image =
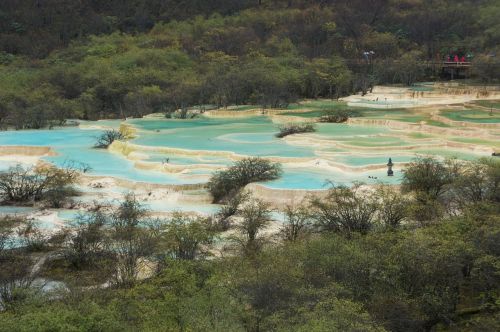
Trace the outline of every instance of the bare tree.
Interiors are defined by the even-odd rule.
[[[115,280],[117,284],[125,286],[130,286],[135,283],[141,270],[148,267],[148,258],[152,256],[157,245],[159,234],[158,223],[154,220],[148,219],[148,213],[132,194],[128,194],[117,210],[111,215],[110,228],[110,249],[116,253],[117,259],[117,272],[115,276]]]
[[[0,258],[1,258],[5,251],[5,250],[9,248],[12,241],[12,236],[14,233],[13,227],[20,221],[18,220],[13,219],[10,217],[5,217],[0,220]]]
[[[351,188],[343,186],[335,187],[329,190],[328,195],[324,198],[313,198],[311,201],[311,215],[317,227],[322,231],[334,231],[343,233],[349,236],[354,232],[366,233],[371,229],[375,212],[377,207],[371,196],[367,193],[360,193],[361,184],[356,184]]]
[[[237,214],[240,210],[242,205],[250,199],[250,194],[246,191],[240,191],[227,200],[226,204],[221,206],[220,210],[216,213],[215,218],[216,223],[214,226],[215,230],[220,231],[224,231],[228,230],[231,226],[231,217]]]
[[[252,199],[242,208],[238,215],[243,219],[236,227],[238,231],[238,235],[231,238],[241,249],[244,254],[249,256],[253,255],[259,251],[265,242],[265,239],[262,235],[262,231],[268,226],[271,219],[271,213],[272,211],[269,204],[259,199]]]
[[[28,256],[21,253],[14,253],[6,257],[0,257],[0,310],[11,310],[15,308],[18,303],[33,295],[32,293],[37,291],[32,287],[35,276],[31,272],[33,261]]]
[[[403,195],[401,193],[390,186],[386,185],[380,185],[376,191],[376,197],[378,205],[377,212],[379,218],[386,227],[396,228],[401,224],[408,215],[408,207],[410,200]]]
[[[166,249],[169,254],[175,258],[192,260],[199,256],[202,250],[200,246],[212,243],[213,233],[210,229],[210,225],[208,219],[200,216],[193,217],[183,213],[175,213],[172,219],[168,221],[164,228],[163,238],[165,241]]]
[[[99,211],[98,211],[87,214],[82,214],[78,215],[66,240],[66,249],[65,253],[66,257],[71,263],[77,269],[95,262],[96,257],[105,252],[107,248],[107,241],[105,229],[108,223],[108,219],[106,215]]]
[[[79,175],[80,169],[78,165],[70,163],[66,163],[60,168],[50,165],[45,165],[25,168],[19,165],[10,168],[6,171],[0,173],[0,194],[3,200],[9,202],[21,202],[38,201],[44,199],[48,200],[52,204],[57,207],[61,204],[63,200],[76,192],[71,187],[77,180]]]
[[[296,207],[292,205],[287,205],[284,210],[285,218],[284,222],[280,229],[280,235],[283,240],[292,242],[297,240],[303,236],[308,232],[311,225],[311,218],[310,214],[308,210],[305,206],[301,205]]]
[[[96,142],[94,146],[96,148],[100,148],[105,149],[109,147],[115,140],[121,140],[125,138],[123,134],[120,131],[112,129],[114,130],[107,130],[105,131],[98,137]]]
[[[20,244],[29,251],[40,251],[47,247],[48,243],[49,237],[48,235],[41,231],[37,223],[32,220],[28,220],[17,230],[17,234],[20,240]]]

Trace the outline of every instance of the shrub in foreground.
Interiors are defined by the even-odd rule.
[[[0,173],[0,196],[4,202],[27,203],[25,202],[45,200],[51,207],[60,207],[69,196],[75,194],[75,190],[72,186],[78,179],[79,173],[82,169],[77,165],[69,164],[61,168],[50,166],[44,166],[32,168],[25,168],[20,165],[10,168],[6,171]]]
[[[250,193],[245,191],[241,191],[236,194],[230,197],[215,215],[213,227],[215,231],[226,231],[230,228],[232,223],[231,218],[232,217],[240,212],[241,208],[250,198]]]
[[[228,169],[215,172],[208,183],[208,190],[212,195],[215,202],[220,202],[231,196],[236,194],[239,190],[248,184],[254,182],[274,180],[280,177],[282,172],[281,165],[258,157],[254,157],[250,158],[246,158],[236,163]]]
[[[321,199],[316,197],[311,200],[311,216],[317,228],[323,231],[330,231],[339,232],[349,236],[354,232],[365,234],[372,228],[377,207],[376,203],[371,195],[362,191],[361,184],[356,184],[352,187],[340,186],[331,188],[326,196]]]

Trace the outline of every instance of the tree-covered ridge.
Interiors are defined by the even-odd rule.
[[[410,84],[416,80],[432,78],[422,65],[422,61],[434,58],[438,53],[475,51],[479,60],[485,60],[479,55],[497,45],[496,22],[490,16],[499,10],[494,1],[474,2],[456,1],[451,4],[446,1],[373,1],[310,1],[265,2],[257,8],[224,11],[213,9],[200,10],[205,16],[190,16],[185,20],[151,18],[157,23],[148,28],[127,29],[116,26],[107,30],[85,32],[67,40],[68,47],[61,47],[42,60],[24,56],[27,52],[14,50],[4,45],[0,54],[0,123],[1,127],[36,128],[63,123],[68,116],[90,119],[137,116],[152,112],[165,111],[203,104],[222,106],[233,104],[259,104],[265,107],[282,107],[300,98],[337,97],[356,91],[366,91],[375,83],[401,83]],[[57,10],[46,23],[47,28],[55,28],[55,17],[68,21],[84,19],[81,15],[64,15]],[[12,21],[19,15],[27,15],[30,11],[17,12],[22,6],[8,6],[8,1],[1,11]],[[497,78],[498,65],[493,64],[477,74],[484,79]],[[118,13],[137,13],[136,2],[129,8]],[[11,32],[7,35],[22,38],[29,32]],[[29,41],[33,47],[44,42],[43,34],[35,41]],[[50,2],[36,1],[41,7],[48,10]],[[364,58],[362,54],[367,50],[375,52],[370,58]],[[71,25],[63,24],[61,30],[71,29]],[[61,2],[69,7],[74,2]],[[2,31],[10,31],[6,25]],[[232,14],[224,16],[217,12]],[[129,4],[126,0],[121,6]]]
[[[213,14],[231,15],[246,9],[252,9],[258,13],[264,13],[264,17],[261,21],[260,32],[265,32],[266,26],[273,23],[264,19],[267,11],[277,12],[289,9],[304,11],[305,22],[290,22],[295,33],[302,34],[301,25],[305,23],[308,27],[303,33],[307,34],[313,32],[318,47],[307,51],[316,55],[325,50],[328,29],[321,29],[321,17],[327,17],[339,27],[338,37],[351,39],[359,47],[364,37],[371,31],[382,33],[389,33],[406,42],[425,46],[432,52],[439,48],[442,43],[455,43],[463,40],[467,46],[480,47],[487,45],[493,46],[498,43],[498,29],[495,29],[495,11],[498,15],[498,4],[494,1],[485,0],[479,1],[462,0],[458,1],[404,0],[354,0],[220,0],[214,1],[192,0],[158,0],[148,1],[126,0],[93,1],[45,0],[4,0],[0,12],[0,49],[12,54],[25,54],[36,57],[46,56],[51,50],[65,46],[72,40],[90,35],[107,34],[117,30],[128,33],[149,31],[156,23],[186,20],[199,15],[207,17]],[[319,25],[311,23],[311,18],[319,20]]]
[[[114,31],[131,32],[144,32],[152,28],[156,22],[167,21],[174,19],[185,19],[195,15],[206,15],[216,12],[226,15],[248,7],[252,1],[231,0],[203,1],[157,0],[150,1],[122,0],[97,1],[89,0],[77,1],[67,0],[4,0],[0,7],[0,49],[12,54],[25,54],[31,57],[46,57],[53,49],[67,46],[71,40],[91,35],[108,34]]]

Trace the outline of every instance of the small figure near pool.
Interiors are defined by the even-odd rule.
[[[388,165],[387,163],[388,168],[387,175],[389,176],[393,176],[394,174],[393,170],[392,169],[393,165],[394,165],[392,161],[392,158],[389,158]]]

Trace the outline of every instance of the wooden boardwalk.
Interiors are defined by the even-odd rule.
[[[472,67],[472,63],[470,62],[453,62],[449,61],[451,62],[437,62],[436,64],[440,65],[443,68],[468,68]]]
[[[425,63],[427,67],[432,69],[436,74],[440,73],[442,74],[449,75],[452,79],[462,77],[468,77],[470,73],[470,70],[473,66],[472,62],[439,61],[428,61]]]

